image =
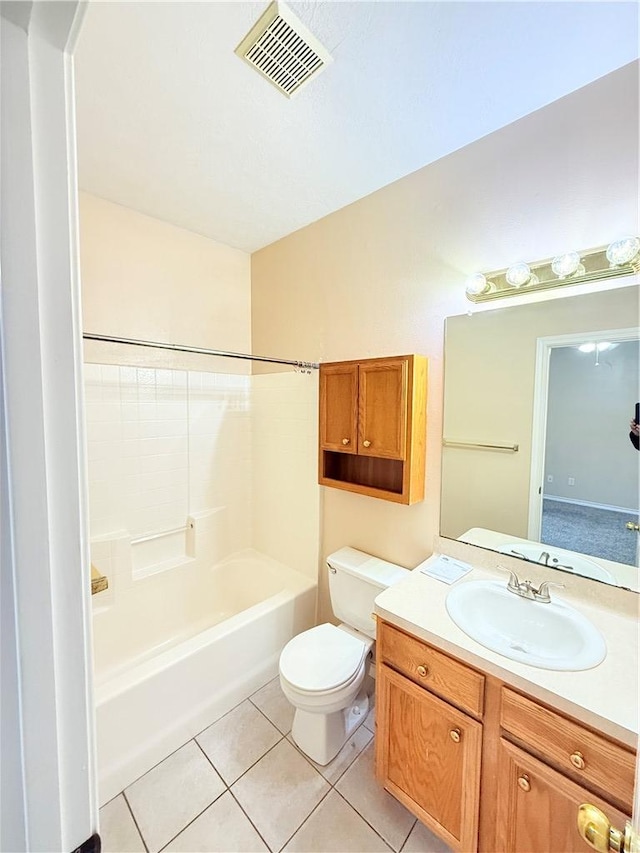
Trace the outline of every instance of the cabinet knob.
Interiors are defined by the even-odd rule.
[[[371,442],[368,440],[364,440],[363,442],[363,446],[367,448],[371,446]]]
[[[416,670],[419,676],[423,678],[424,678],[428,675],[428,671],[427,667],[423,665],[419,665]]]
[[[530,781],[528,775],[524,774],[518,778],[518,785],[522,791],[527,792],[531,791],[531,786]]]
[[[454,743],[459,743],[461,739],[461,734],[460,729],[456,728],[455,728],[449,731],[449,733],[450,737]]]
[[[342,440],[342,444],[345,446],[349,444],[350,443],[350,439],[348,438],[343,438]]]
[[[584,769],[586,765],[584,758],[581,752],[577,751],[570,755],[570,760],[572,765],[576,768],[580,770]]]

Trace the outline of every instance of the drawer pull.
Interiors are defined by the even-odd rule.
[[[581,752],[577,751],[570,755],[570,760],[573,766],[579,770],[583,770],[586,765],[584,758]]]
[[[342,444],[345,446],[349,444],[350,443],[350,439],[348,438],[343,438],[342,440]]]
[[[364,440],[363,442],[363,446],[366,448],[370,447],[371,445],[371,441],[368,440]]]
[[[454,743],[459,743],[461,740],[461,734],[460,729],[455,728],[455,729],[450,730],[449,735],[450,733],[450,737]]]
[[[531,786],[530,781],[528,775],[524,774],[518,778],[518,784],[522,791],[527,792],[531,791]]]
[[[417,672],[420,677],[425,678],[428,674],[428,669],[426,666],[422,665],[418,665],[416,669]]]

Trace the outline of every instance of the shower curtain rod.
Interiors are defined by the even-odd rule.
[[[319,369],[319,363],[298,361],[252,355],[248,354],[182,345],[116,337],[112,336],[89,333],[83,333],[83,339],[88,340],[122,344],[196,354],[231,358],[288,365],[308,371]]]

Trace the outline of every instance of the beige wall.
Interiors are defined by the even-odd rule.
[[[265,248],[252,256],[252,315],[254,351],[308,360],[336,360],[418,351],[430,357],[426,486],[425,502],[409,507],[324,488],[321,520],[322,556],[346,544],[411,567],[430,553],[439,522],[444,317],[469,309],[463,293],[465,276],[477,270],[498,269],[520,259],[536,260],[573,247],[590,248],[637,229],[638,97],[637,66],[629,66]],[[320,616],[327,617],[326,597]]]
[[[316,375],[298,374],[290,371],[256,375],[251,377],[251,450],[253,509],[253,548],[300,571],[309,577],[316,578],[319,544],[320,488],[316,482],[318,381]]]
[[[251,345],[251,315],[250,258],[248,254],[86,193],[80,193],[80,242],[84,331],[116,336],[243,352],[249,352]],[[200,358],[131,347],[126,353],[126,363],[251,373],[250,362],[222,359]],[[122,362],[124,350],[97,344],[85,344],[85,353],[91,361]]]
[[[443,535],[456,538],[471,528],[480,527],[528,539],[528,521],[537,338],[626,328],[637,322],[639,300],[638,287],[625,287],[616,290],[497,310],[470,317],[463,315],[449,318],[446,328],[446,351],[447,371],[444,434],[448,440],[519,444],[518,453],[455,448],[444,448],[441,529]],[[628,437],[628,421],[633,413],[634,381],[632,377],[628,386],[627,419],[622,418],[618,446],[622,454],[627,451],[630,472],[635,461]],[[596,426],[577,416],[572,427],[584,431]],[[611,432],[612,422],[598,424],[602,438]],[[614,503],[603,496],[599,503]],[[549,411],[553,410],[553,401],[549,399]],[[584,401],[591,408],[593,401]]]

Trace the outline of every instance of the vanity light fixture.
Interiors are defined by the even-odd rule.
[[[580,252],[573,250],[550,259],[529,264],[520,261],[503,270],[487,273],[476,273],[467,278],[466,293],[468,299],[474,302],[481,302],[530,291],[537,291],[563,286],[632,275],[640,272],[640,238],[636,236],[627,236],[613,242],[607,246]]]

